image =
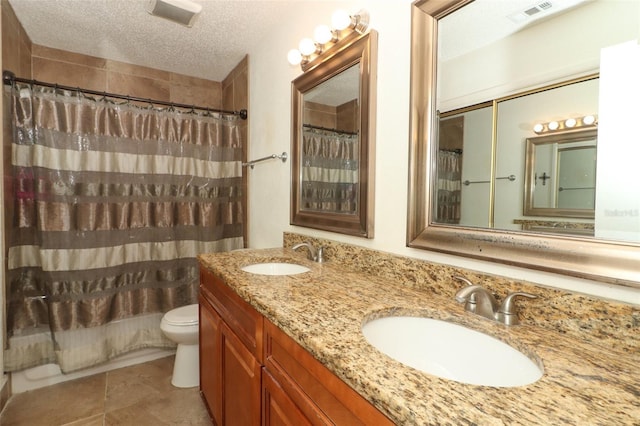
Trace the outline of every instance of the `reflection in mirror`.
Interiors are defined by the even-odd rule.
[[[491,0],[425,0],[414,3],[412,27],[412,67],[410,195],[407,237],[410,246],[640,287],[637,266],[640,262],[640,196],[638,168],[628,157],[640,148],[629,141],[638,139],[638,105],[623,102],[639,86],[640,62],[640,2],[561,0],[550,3],[548,10],[529,10],[530,2]],[[539,207],[531,200],[532,209],[557,209],[544,218],[525,209],[526,187],[526,140],[537,137],[533,126],[589,114],[599,117],[596,147],[559,146],[551,170],[539,174],[550,188],[564,189],[537,196],[555,202],[554,207]],[[566,161],[591,164],[583,181],[560,184],[551,180],[566,179]],[[579,224],[593,222],[593,230],[571,230]],[[458,139],[458,147],[445,145],[444,139]],[[579,206],[566,205],[572,198],[582,198]],[[578,184],[596,189],[568,190]],[[585,198],[570,191],[593,192]],[[471,127],[481,115],[485,116],[481,124]],[[453,162],[450,157],[458,151],[460,156]],[[469,139],[479,139],[477,146]]]
[[[301,195],[300,210],[332,212],[339,214],[356,214],[358,207],[359,134],[358,129],[359,105],[359,65],[354,65],[303,94],[303,111]]]
[[[292,108],[292,179],[291,224],[370,238],[373,238],[374,175],[375,68],[377,33],[372,30],[368,33],[344,39],[336,44],[334,53],[293,81]]]
[[[459,224],[476,227],[491,227],[493,203],[491,193],[492,133],[492,107],[490,103],[440,114],[437,161],[438,186],[432,202],[435,207],[434,222],[438,223]]]
[[[528,138],[526,144],[525,215],[553,217],[594,218],[596,193],[597,129],[588,129],[553,134]]]

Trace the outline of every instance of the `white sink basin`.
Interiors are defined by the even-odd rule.
[[[397,361],[414,368],[433,375],[463,383],[499,387],[508,387],[523,386],[537,381],[543,373],[536,363],[514,348],[492,337],[465,327],[440,320],[418,317],[394,316],[375,319],[363,325],[362,331],[367,341],[379,350]]]
[[[241,268],[243,271],[255,274],[264,275],[293,275],[308,272],[310,269],[302,265],[286,263],[269,262],[271,263],[260,263],[248,265]]]

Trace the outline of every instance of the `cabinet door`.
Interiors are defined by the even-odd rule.
[[[245,426],[260,425],[261,405],[261,365],[251,353],[225,323],[220,324],[222,352],[222,384],[224,397],[223,402],[223,420],[222,425],[233,426],[240,425]]]
[[[387,417],[316,359],[307,351],[290,337],[269,321],[265,320],[264,324],[265,372],[269,372],[280,384],[289,397],[313,424],[323,425],[328,424],[353,426],[358,425],[366,426],[371,425],[381,426],[394,425]]]
[[[287,395],[279,384],[269,372],[263,369],[262,375],[263,409],[263,426],[306,426],[311,424],[304,415]]]
[[[200,297],[199,341],[200,359],[200,390],[215,424],[222,425],[222,387],[221,374],[222,368],[220,318],[215,311],[204,298]]]

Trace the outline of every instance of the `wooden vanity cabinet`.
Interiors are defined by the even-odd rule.
[[[392,425],[393,423],[372,405],[324,366],[300,345],[260,314],[210,271],[203,267],[201,271],[200,300],[200,390],[214,422],[217,426],[288,425],[294,426],[315,425]]]
[[[394,424],[387,417],[339,378],[290,337],[265,318],[264,327],[265,373],[270,374],[275,382],[280,386],[286,395],[304,415],[311,425],[372,425],[381,426]],[[304,424],[295,422],[285,424]]]
[[[200,303],[200,390],[215,424],[220,426],[227,425],[240,425],[255,426],[260,425],[261,409],[262,327],[263,317],[218,278],[208,270],[201,268]]]

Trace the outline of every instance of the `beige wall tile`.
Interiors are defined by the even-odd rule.
[[[32,55],[36,57],[47,59],[59,62],[67,62],[72,64],[83,65],[89,67],[99,68],[103,69],[106,68],[106,60],[101,58],[81,54],[47,47],[39,45],[34,45]]]
[[[108,92],[155,100],[166,101],[170,101],[170,90],[168,81],[164,80],[155,80],[150,78],[133,76],[112,71],[107,74],[107,90]]]
[[[349,132],[357,132],[358,128],[358,115],[359,107],[356,99],[351,101],[337,107],[337,123],[336,128],[339,130]]]
[[[2,0],[2,69],[12,71],[16,76],[24,78],[31,78],[31,42],[7,0]]]
[[[234,110],[247,109],[248,107],[249,88],[248,81],[248,55],[246,55],[222,82],[222,96],[223,108],[229,110]]]
[[[249,96],[248,89],[248,69],[245,68],[244,70],[240,71],[238,75],[234,81],[234,110],[246,109],[248,108]]]
[[[222,88],[222,108],[226,110],[234,110],[234,84],[232,83]]]
[[[218,109],[222,108],[222,92],[221,83],[208,80],[199,79],[190,77],[186,78],[172,78],[170,85],[170,101],[173,102],[208,107],[214,109]]]
[[[33,78],[40,81],[60,84],[75,87],[79,87],[92,90],[103,91],[107,89],[106,70],[88,66],[66,62],[61,62],[34,56],[32,60]]]
[[[106,67],[109,72],[114,72],[129,75],[148,78],[157,80],[170,81],[171,73],[166,71],[151,68],[127,63],[110,60],[106,60]]]
[[[303,121],[304,124],[309,124],[313,126],[317,126],[332,129],[336,128],[337,122],[336,109],[333,107],[312,102],[305,102],[303,114],[304,114]]]

